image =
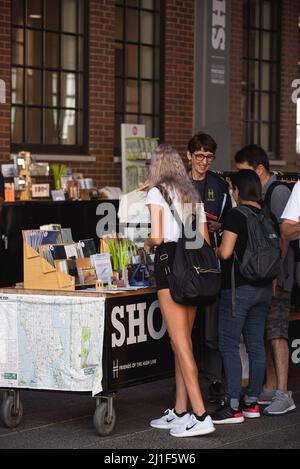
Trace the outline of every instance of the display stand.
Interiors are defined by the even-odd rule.
[[[71,276],[59,271],[43,258],[41,253],[34,250],[31,246],[27,244],[25,236],[25,231],[22,232],[23,237],[24,257],[24,288],[36,290],[46,290],[69,291],[75,291],[75,277]]]

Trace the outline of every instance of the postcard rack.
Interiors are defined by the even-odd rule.
[[[34,250],[26,241],[25,231],[22,231],[23,238],[24,262],[24,288],[28,289],[41,290],[75,291],[75,277],[59,271],[54,267],[45,259],[43,257],[41,253]]]

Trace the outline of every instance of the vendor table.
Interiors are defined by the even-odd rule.
[[[122,388],[172,376],[173,372],[173,357],[166,328],[162,319],[155,289],[149,288],[115,294],[86,293],[82,291],[70,292],[38,291],[8,288],[0,290],[0,387],[3,391],[3,400],[0,412],[1,419],[7,427],[14,428],[21,422],[23,407],[20,398],[20,390],[27,389],[78,392],[91,392],[96,399],[96,410],[94,416],[94,426],[99,435],[104,436],[109,435],[114,429],[116,418],[113,402],[114,394]]]

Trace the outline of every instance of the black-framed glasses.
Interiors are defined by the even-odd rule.
[[[215,155],[211,153],[204,153],[201,152],[197,153],[193,153],[193,157],[195,158],[197,162],[201,162],[205,160],[203,159],[206,159],[207,163],[212,163],[214,161],[215,157]]]

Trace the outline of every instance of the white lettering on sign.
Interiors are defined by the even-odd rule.
[[[299,364],[300,362],[300,339],[295,339],[292,343],[292,349],[295,349],[292,354],[291,359],[294,364]]]
[[[225,51],[226,47],[226,0],[213,0],[213,5],[212,28],[212,47],[216,50],[220,50]]]
[[[148,338],[146,331],[146,313],[147,303],[139,303],[137,304],[132,304],[124,306],[117,306],[112,310],[111,317],[112,326],[117,332],[112,332],[112,348],[121,347],[126,343],[128,345],[134,345],[132,344],[147,342]],[[154,321],[155,313],[160,314],[159,302],[155,301],[150,306],[148,310],[147,323],[148,334],[155,340],[159,340],[166,334],[166,326],[163,320],[159,331],[154,328]],[[128,330],[127,332],[124,324],[125,312],[125,307],[128,318]]]

